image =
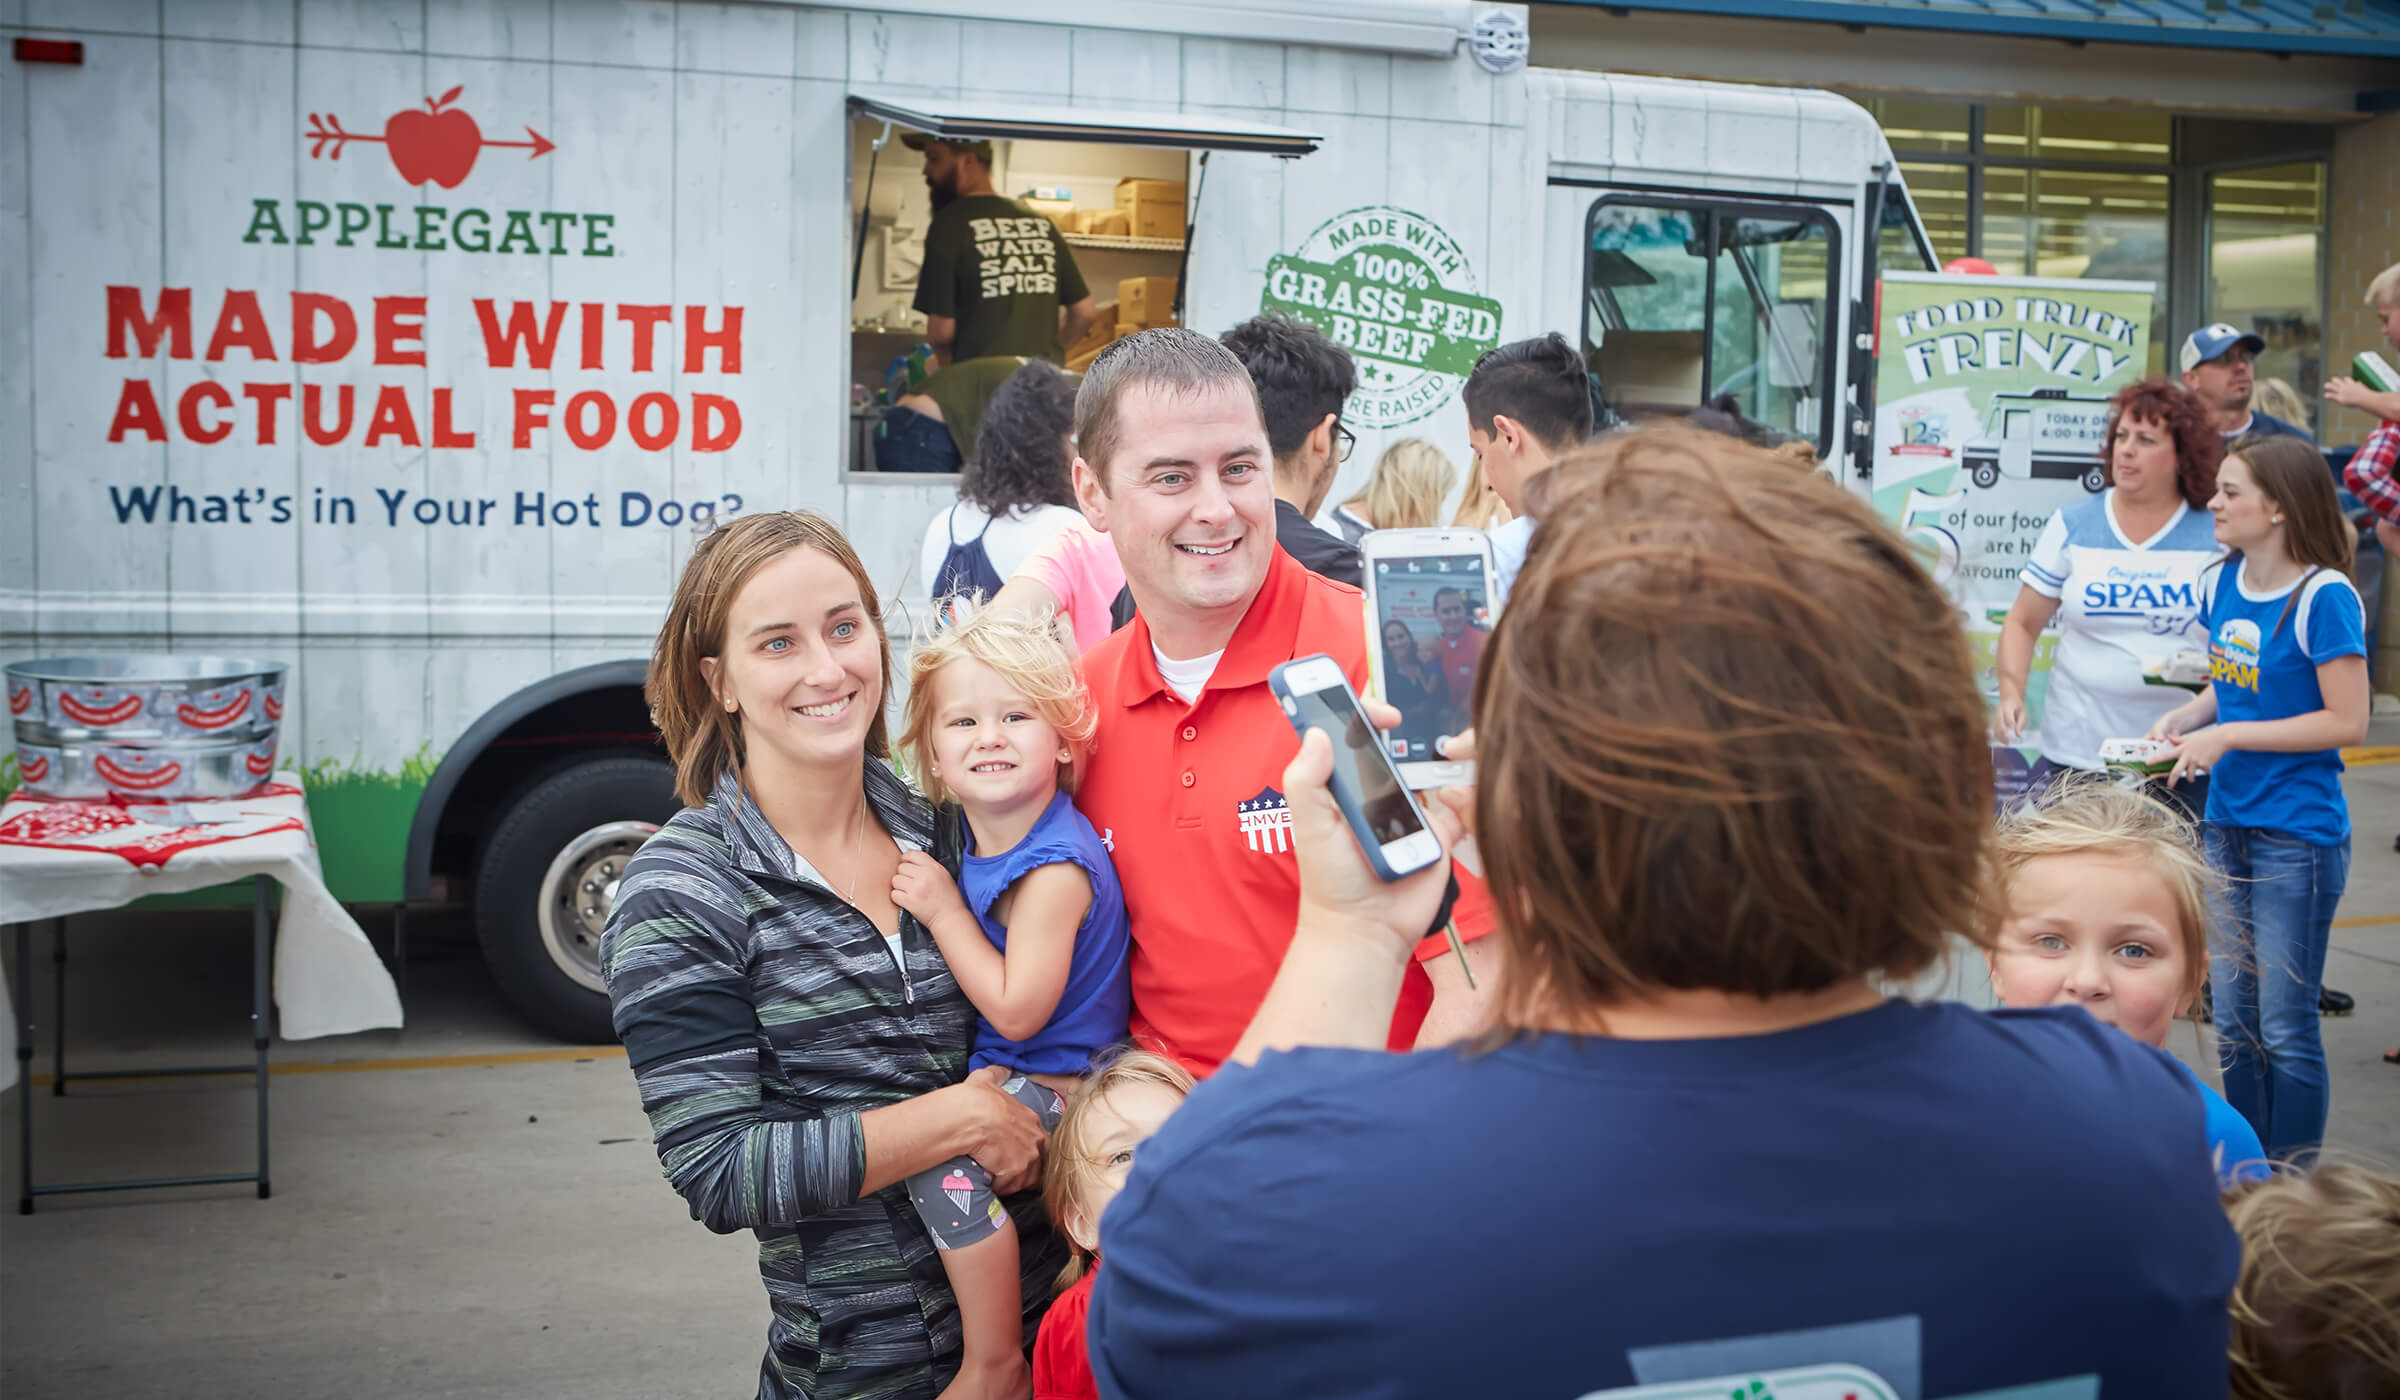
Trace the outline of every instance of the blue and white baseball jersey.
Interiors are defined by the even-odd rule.
[[[2221,555],[2211,515],[2180,504],[2172,520],[2146,541],[2130,540],[2114,519],[2114,489],[2063,507],[2050,518],[2020,576],[2021,584],[2059,602],[2058,632],[2041,724],[2041,751],[2052,763],[2088,770],[2101,768],[2098,749],[2105,739],[2142,737],[2156,719],[2190,697],[2182,689],[2145,683],[2142,662],[2207,646],[2198,583],[2201,570]]]

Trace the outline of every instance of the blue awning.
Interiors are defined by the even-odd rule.
[[[2400,0],[1563,0],[1612,9],[1823,22],[1844,25],[1943,30],[2005,36],[2276,52],[2400,58]]]

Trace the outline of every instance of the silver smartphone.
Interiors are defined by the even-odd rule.
[[[1304,736],[1312,728],[1323,729],[1331,740],[1334,763],[1331,785],[1333,797],[1379,878],[1391,882],[1435,863],[1442,855],[1440,843],[1413,796],[1406,790],[1338,663],[1322,653],[1280,664],[1270,672],[1269,685],[1296,731]]]
[[[1401,725],[1385,734],[1386,745],[1405,783],[1413,790],[1474,782],[1474,764],[1442,757],[1443,741],[1471,727],[1471,702],[1477,670],[1492,627],[1493,563],[1488,537],[1478,529],[1436,528],[1371,531],[1362,540],[1372,692],[1402,713]]]

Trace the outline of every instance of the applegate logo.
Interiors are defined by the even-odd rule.
[[[525,142],[485,140],[477,121],[463,108],[452,106],[465,91],[459,84],[438,98],[426,97],[425,110],[405,109],[388,117],[381,137],[345,130],[337,114],[307,114],[311,158],[338,160],[350,142],[382,143],[402,178],[415,187],[434,182],[445,189],[454,189],[468,177],[483,149],[527,149],[536,160],[557,147],[529,125]]]
[[[258,198],[242,242],[301,246],[366,247],[397,251],[613,257],[614,214],[417,205],[408,209],[394,204]],[[460,101],[466,90],[463,84],[388,116],[379,135],[347,127],[337,112],[308,112],[301,136],[311,159],[338,163],[352,143],[381,145],[404,183],[422,190],[454,190],[466,183],[486,150],[524,150],[528,161],[540,159],[561,148],[529,124],[522,140],[491,139]]]

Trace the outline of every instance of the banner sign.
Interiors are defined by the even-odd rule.
[[[2110,396],[2141,377],[2147,364],[2152,283],[1945,274],[1890,274],[1879,285],[1876,411],[1872,478],[1876,508],[1926,550],[1935,574],[1960,607],[1987,700],[1998,700],[1997,647],[2000,626],[2018,593],[2020,572],[2053,512],[2106,486],[2102,456]],[[2044,635],[2037,646],[2026,694],[2031,734],[2038,729],[2055,635]],[[1995,746],[2005,799],[2036,752]]]

